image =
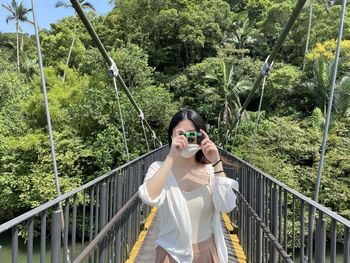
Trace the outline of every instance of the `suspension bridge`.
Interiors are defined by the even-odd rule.
[[[58,197],[28,212],[0,225],[0,237],[7,233],[11,238],[9,244],[0,239],[0,263],[5,263],[3,246],[7,245],[11,248],[11,263],[23,262],[18,258],[20,234],[26,236],[26,263],[36,262],[33,255],[35,236],[39,236],[40,242],[38,262],[75,262],[154,262],[158,220],[156,209],[143,204],[138,196],[138,188],[142,183],[148,167],[155,161],[164,160],[169,148],[161,144],[119,74],[118,69],[113,60],[108,54],[80,6],[77,0],[71,2],[109,67],[109,71],[119,102],[118,86],[122,87],[139,115],[146,142],[148,142],[146,127],[152,135],[154,150],[147,143],[148,153],[121,166],[70,192],[61,195],[58,180],[54,149],[42,62],[38,29],[35,14],[35,0],[32,5],[44,97],[55,177],[57,182]],[[239,190],[235,191],[237,198],[237,207],[231,213],[221,213],[221,221],[229,256],[229,262],[312,262],[321,263],[326,262],[326,251],[330,251],[329,262],[338,262],[336,256],[340,243],[343,251],[341,262],[348,263],[350,251],[350,221],[318,203],[318,188],[320,183],[324,153],[328,130],[332,99],[339,55],[339,45],[342,35],[346,1],[343,1],[335,64],[333,68],[332,86],[322,146],[321,156],[314,199],[310,199],[229,152],[220,148],[220,154],[231,162],[223,165],[227,176],[239,182]],[[274,48],[266,60],[253,88],[239,112],[235,122],[237,125],[241,116],[261,81],[265,79],[282,44],[306,0],[299,0],[294,9]],[[121,119],[125,149],[128,152],[123,120]]]

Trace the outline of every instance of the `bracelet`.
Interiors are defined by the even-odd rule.
[[[212,167],[214,167],[220,162],[222,162],[222,160],[220,159],[214,164],[212,164]]]
[[[214,174],[218,174],[224,172],[224,170],[222,170],[214,172]]]

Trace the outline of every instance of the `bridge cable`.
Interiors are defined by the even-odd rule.
[[[147,148],[148,151],[150,151],[148,140],[144,125],[144,121],[145,117],[144,118],[144,114],[141,110],[140,117],[139,115],[141,123],[144,135]]]
[[[47,125],[49,136],[51,154],[52,158],[55,181],[56,186],[57,196],[61,196],[60,185],[58,176],[56,159],[55,152],[53,133],[52,128],[48,101],[46,84],[44,71],[42,54],[41,49],[39,34],[39,29],[37,21],[36,9],[35,0],[31,0],[32,7],[33,21],[35,31],[36,43],[40,73],[41,83],[43,92]],[[60,202],[58,203],[61,216],[62,231],[62,235],[64,234],[64,230],[65,226],[62,204]],[[70,263],[69,254],[69,250],[67,247],[67,259]]]
[[[346,6],[347,0],[343,0],[342,5],[341,15],[338,34],[337,44],[335,54],[335,59],[333,64],[332,71],[331,87],[328,104],[325,125],[323,132],[322,144],[320,157],[314,194],[313,198],[315,202],[318,202],[320,183],[322,175],[323,166],[325,154],[328,133],[330,122],[333,101],[335,85],[336,81],[340,52],[340,45],[341,43],[344,24],[344,19],[346,11]],[[308,257],[311,263],[312,257],[312,247],[313,227],[315,208],[311,205],[311,210],[309,214],[309,225],[311,229],[309,229],[309,233],[311,233],[309,236],[310,247],[308,250]]]
[[[273,61],[270,65],[268,62],[268,56],[262,66],[261,71],[264,76],[263,81],[260,98],[256,120],[255,126],[253,134],[253,138],[252,143],[249,160],[249,163],[251,163],[254,150],[255,146],[256,136],[257,131],[260,118],[260,115],[263,98],[266,80],[267,77],[273,64]]]
[[[306,55],[308,54],[309,50],[309,44],[311,31],[312,19],[312,0],[309,0],[309,15],[308,26],[307,37],[305,47],[303,60],[302,71],[306,70],[305,69],[306,61]]]
[[[78,0],[70,0],[71,3],[73,7],[82,21],[84,25],[91,37],[96,46],[99,50],[102,56],[110,68],[113,64],[113,60],[111,60],[111,59],[102,43],[89,20],[81,7]],[[142,112],[129,90],[120,75],[119,73],[115,78],[116,83],[123,89],[129,99],[131,103],[141,117]],[[146,119],[142,119],[144,123],[151,133],[154,141],[154,145],[156,145],[156,141],[161,147],[163,145],[161,141],[158,139],[155,133]]]
[[[43,66],[43,62],[40,43],[39,34],[39,29],[37,25],[35,6],[35,0],[31,0],[32,4],[32,9],[34,25],[35,30],[36,42],[38,56],[38,60],[40,69],[40,74],[43,93],[44,98],[45,110],[47,121],[47,125],[49,136],[51,153],[53,165],[53,169],[55,178],[56,186],[56,190],[59,197],[61,194],[59,181],[58,176],[56,159],[55,155],[55,151],[53,135],[51,124],[51,120],[50,115],[48,102],[46,85],[44,71]]]
[[[123,116],[121,107],[118,89],[116,81],[116,79],[119,74],[119,70],[116,65],[112,58],[110,58],[112,64],[109,71],[109,75],[112,77],[113,83],[115,89],[118,106],[119,113],[120,117],[120,121],[122,129],[122,136],[125,149],[127,156],[127,160],[130,161],[130,157],[127,142],[125,129]]]
[[[307,0],[298,0],[298,1],[292,12],[292,13],[283,30],[280,34],[273,49],[268,57],[268,61],[266,61],[270,64],[274,61],[283,43],[291,28],[295,21],[298,17],[306,1]],[[253,87],[241,108],[239,111],[238,117],[234,120],[233,126],[235,126],[239,120],[242,114],[245,110],[247,106],[250,102],[253,97],[255,92],[258,88],[260,85],[260,83],[264,77],[262,73],[260,72],[255,81]]]

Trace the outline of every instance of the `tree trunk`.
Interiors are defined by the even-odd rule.
[[[17,69],[19,73],[20,71],[20,67],[19,52],[19,26],[18,22],[19,23],[17,19],[16,21],[16,43],[17,59]]]
[[[228,126],[228,105],[227,98],[225,98],[224,109],[223,116],[223,120],[225,128],[229,127]]]
[[[66,63],[66,66],[64,70],[63,81],[64,82],[65,82],[66,74],[66,69],[68,68],[71,55],[73,50],[74,44],[76,40],[77,34],[77,27],[75,22],[74,29],[74,33],[71,45],[69,51]]]
[[[20,29],[20,37],[21,37],[20,41],[21,39],[20,44],[20,52],[23,52],[24,48],[24,35],[22,29]]]

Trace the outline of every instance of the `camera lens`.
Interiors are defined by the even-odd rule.
[[[191,137],[188,137],[187,139],[189,143],[190,143],[194,142],[195,138]]]

